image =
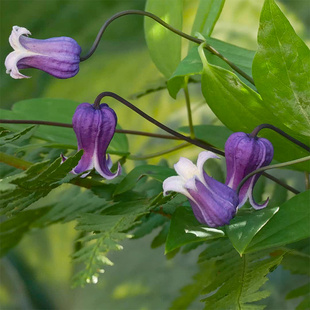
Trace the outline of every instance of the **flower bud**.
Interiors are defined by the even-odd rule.
[[[270,141],[264,138],[252,137],[251,135],[241,132],[236,132],[229,137],[225,145],[225,152],[227,171],[227,175],[225,184],[234,190],[236,190],[242,179],[250,173],[257,169],[268,165],[271,163],[273,156],[273,147]],[[256,203],[253,198],[253,188],[261,173],[258,173],[247,180],[240,190],[239,195],[239,202],[238,209],[245,203],[248,197],[253,208],[260,209],[267,206],[269,199],[268,199],[261,205]]]
[[[113,109],[112,109],[106,104],[101,104],[97,110],[93,105],[86,103],[82,103],[77,108],[74,114],[72,122],[73,122],[73,128],[77,137],[78,143],[78,150],[83,149],[84,152],[81,159],[78,164],[73,170],[72,172],[78,174],[93,168],[103,177],[107,179],[112,179],[121,174],[121,167],[118,163],[118,169],[114,175],[110,170],[112,164],[110,156],[106,154],[108,146],[114,135],[117,122],[117,117]],[[81,176],[83,177],[87,176],[89,172]]]
[[[13,47],[14,51],[9,54],[5,59],[6,73],[10,74],[12,78],[16,79],[29,78],[29,77],[20,73],[18,69],[35,68],[44,71],[57,78],[64,79],[71,78],[77,74],[79,70],[81,48],[74,39],[67,37],[57,37],[44,40],[33,39],[28,37],[31,33],[26,28],[14,26],[11,34],[9,38],[10,45]]]
[[[184,195],[188,198],[193,210],[194,215],[200,223],[205,224],[211,227],[216,227],[228,224],[235,214],[238,203],[238,197],[235,191],[211,177],[203,170],[203,166],[206,160],[210,158],[218,158],[214,153],[206,151],[199,153],[196,167],[189,159],[181,157],[177,164],[174,165],[175,170],[179,176],[173,176],[166,179],[163,184],[164,195],[166,195],[168,191],[173,191],[178,192]]]

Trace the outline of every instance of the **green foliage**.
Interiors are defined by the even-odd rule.
[[[306,45],[297,35],[289,22],[273,0],[266,0],[262,10],[258,35],[258,40],[259,48],[253,63],[253,75],[257,88],[263,99],[264,106],[272,111],[275,116],[288,128],[296,132],[309,137],[310,133],[310,104],[309,100],[310,94],[310,85],[309,81],[310,71],[310,53],[309,49]],[[305,138],[305,141],[309,142],[309,138]]]
[[[283,254],[278,256],[270,257],[267,252],[260,252],[253,254],[246,254],[241,256],[236,252],[227,238],[222,238],[214,241],[210,242],[206,250],[201,253],[199,259],[199,271],[193,278],[193,283],[182,288],[182,296],[175,300],[171,309],[184,308],[188,307],[200,294],[203,298],[201,301],[205,303],[204,309],[264,309],[263,305],[252,304],[267,297],[270,293],[262,288],[263,284],[268,280],[266,275],[280,264]]]
[[[259,94],[245,84],[233,73],[224,69],[209,63],[204,55],[201,55],[204,66],[202,74],[202,78],[201,82],[202,92],[207,103],[212,110],[225,126],[234,131],[251,132],[257,126],[263,123],[274,124],[281,128],[281,125],[268,109],[262,104],[262,100]],[[306,156],[307,152],[274,132],[269,132],[261,134],[272,142],[275,151],[274,154],[275,159],[283,162]],[[309,170],[309,165],[306,163],[294,167],[303,170]]]
[[[0,128],[1,132],[0,133],[0,146],[2,146],[8,143],[10,143],[16,141],[20,142],[24,140],[29,139],[33,134],[36,128],[35,126],[31,126],[19,132],[15,133],[14,132],[10,133],[10,131],[4,128]]]
[[[189,51],[188,55],[180,62],[177,68],[173,74],[169,79],[167,83],[168,90],[171,97],[175,98],[180,90],[184,85],[186,78],[195,75],[200,75],[203,69],[203,68],[198,52],[197,45],[192,47]],[[216,49],[219,52],[224,55],[240,68],[246,72],[247,74],[251,76],[252,67],[252,63],[254,56],[255,52],[234,45],[206,36],[206,42]],[[211,64],[217,65],[226,69],[231,71],[231,69],[225,62],[209,52],[210,51],[205,51],[206,56],[208,60]],[[245,83],[250,84],[245,79],[241,78]]]
[[[186,244],[194,242],[200,242],[206,240],[219,238],[224,236],[223,230],[206,227],[198,222],[193,214],[192,210],[184,207],[179,207],[173,214],[166,242],[165,253],[172,251]]]
[[[1,181],[0,197],[1,201],[1,207],[0,214],[15,214],[23,210],[29,206],[34,202],[47,195],[51,190],[72,179],[74,175],[68,176],[68,173],[78,164],[83,152],[81,151],[74,156],[69,158],[62,164],[60,158],[49,165],[49,162],[44,162],[35,164],[25,171],[7,178]]]
[[[295,242],[309,237],[310,235],[309,219],[310,215],[309,204],[310,194],[310,190],[308,190],[295,196],[281,205],[279,210],[258,233],[252,240],[245,252],[253,252],[272,247],[279,246]]]
[[[153,61],[161,73],[167,78],[169,78],[176,68],[181,59],[181,37],[175,34],[147,17],[145,17],[144,29],[146,41]],[[146,3],[145,10],[156,15],[170,25],[177,29],[182,29],[183,0],[172,0],[168,2],[164,0],[147,0]]]

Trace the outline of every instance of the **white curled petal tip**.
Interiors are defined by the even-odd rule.
[[[178,175],[184,179],[186,180],[190,179],[196,175],[198,171],[196,166],[193,162],[186,158],[182,157],[181,157],[178,162],[174,165],[174,168]]]
[[[18,49],[23,48],[21,44],[20,43],[19,39],[21,35],[27,35],[25,36],[31,35],[31,32],[27,29],[23,27],[15,26],[13,26],[11,34],[9,38],[9,42],[12,47],[14,50]]]
[[[6,72],[8,75],[9,73],[11,77],[15,79],[30,78],[29,76],[24,75],[19,72],[17,65],[18,61],[23,58],[23,55],[21,53],[17,53],[15,50],[14,52],[12,52],[6,57],[5,62]]]
[[[166,196],[169,194],[167,193],[172,191],[180,193],[186,196],[186,197],[190,197],[190,196],[188,192],[185,188],[184,186],[185,184],[184,180],[180,177],[178,176],[171,176],[173,177],[168,177],[163,183],[163,195]]]
[[[205,183],[204,181],[203,172],[204,172],[203,168],[204,164],[208,159],[212,158],[219,159],[219,156],[218,156],[214,153],[210,151],[203,151],[198,155],[197,164],[197,169],[198,171],[197,175],[201,182]]]
[[[197,177],[194,177],[186,181],[185,186],[186,189],[190,190],[197,191],[196,181]]]

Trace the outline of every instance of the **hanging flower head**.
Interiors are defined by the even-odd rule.
[[[78,164],[73,170],[72,172],[78,174],[93,168],[103,177],[107,179],[112,179],[121,174],[121,167],[118,163],[118,169],[114,174],[110,171],[112,164],[110,156],[106,154],[108,146],[114,135],[117,122],[117,117],[113,109],[112,109],[106,104],[102,104],[97,108],[88,103],[82,103],[77,108],[74,114],[72,122],[73,122],[73,128],[77,137],[78,143],[78,150],[83,149],[84,152],[81,159]],[[89,172],[81,176],[83,177],[87,176]]]
[[[193,210],[195,216],[200,223],[205,224],[211,227],[216,227],[228,224],[235,214],[238,203],[238,197],[235,191],[206,174],[206,173],[203,169],[204,162],[210,158],[218,158],[213,152],[203,151],[198,155],[197,165],[193,164],[189,159],[181,157],[177,164],[174,165],[175,170],[179,176],[173,176],[166,179],[163,184],[164,195],[166,195],[168,191],[173,191],[178,192],[184,195],[188,198]]]
[[[227,175],[225,184],[234,190],[236,190],[242,179],[247,175],[257,169],[268,165],[271,163],[273,156],[273,147],[270,141],[264,138],[252,137],[251,135],[241,132],[236,132],[229,137],[225,145],[225,153],[227,169]],[[261,174],[256,174],[247,180],[240,190],[239,195],[239,203],[238,207],[240,207],[245,203],[248,197],[253,208],[260,209],[267,206],[269,199],[268,199],[261,205],[256,203],[253,198],[253,188],[258,179]]]
[[[31,34],[30,31],[23,27],[14,26],[11,34],[9,38],[10,45],[13,47],[14,51],[9,54],[5,59],[6,73],[10,74],[12,78],[16,79],[29,78],[29,77],[20,73],[18,69],[33,68],[39,69],[57,78],[64,79],[71,78],[77,74],[79,70],[81,48],[74,39],[67,37],[57,37],[44,40],[32,39],[27,36]]]

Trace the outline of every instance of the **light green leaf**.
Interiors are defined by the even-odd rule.
[[[210,36],[219,17],[223,8],[225,1],[226,0],[200,0],[199,4],[192,29],[191,34],[194,35],[198,32],[203,34],[205,36]]]
[[[283,124],[292,130],[303,135],[310,136],[310,53],[309,49],[306,45],[297,35],[287,19],[275,3],[274,0],[266,0],[262,10],[258,35],[258,40],[259,48],[253,63],[253,75],[256,86],[263,99],[263,104],[273,112]]]
[[[242,256],[246,248],[253,238],[267,223],[278,211],[280,209],[278,208],[267,208],[260,210],[243,210],[239,211],[237,215],[230,223],[226,228],[226,232],[234,247]]]
[[[170,78],[167,83],[168,90],[170,95],[175,98],[180,89],[184,86],[185,81],[185,77],[201,74],[203,67],[197,49],[197,45],[190,49],[188,55],[181,61],[176,70]],[[219,52],[244,71],[250,76],[252,71],[252,63],[255,53],[254,51],[249,50],[224,42],[210,37],[206,37],[206,42],[216,49]],[[209,63],[217,65],[231,71],[233,70],[222,60],[208,51],[206,49],[204,52]],[[244,82],[249,86],[249,82],[242,77],[238,75],[242,80]]]
[[[152,60],[158,69],[166,78],[170,77],[177,67],[181,59],[181,37],[173,33],[156,22],[145,16],[145,22],[144,27],[146,40]],[[179,30],[182,30],[183,0],[172,0],[168,1],[164,0],[147,0],[145,10],[156,15],[170,25]]]
[[[253,252],[272,247],[280,246],[298,241],[306,238],[310,236],[310,228],[309,224],[310,212],[309,204],[310,198],[310,190],[308,190],[295,196],[280,206],[280,209],[254,237],[244,252]]]
[[[234,131],[240,131],[249,133],[257,126],[264,123],[273,124],[279,128],[283,127],[265,106],[263,105],[261,97],[252,89],[246,85],[233,73],[222,68],[209,64],[204,55],[201,55],[204,65],[201,84],[202,92],[207,103],[212,110],[225,126]],[[289,161],[309,155],[305,150],[297,146],[278,134],[270,130],[264,130],[260,135],[270,140],[274,147],[274,158],[280,162]],[[305,170],[309,170],[309,166],[306,162],[294,166],[295,169]],[[292,132],[287,133],[292,134]]]
[[[176,209],[171,219],[171,222],[165,248],[165,253],[172,251],[186,244],[190,243],[195,242],[222,237],[225,235],[223,231],[218,229],[211,228],[204,226],[197,221],[192,211],[185,207],[181,206]]]

